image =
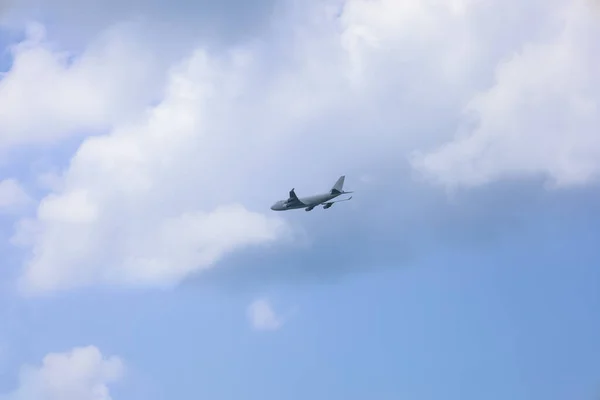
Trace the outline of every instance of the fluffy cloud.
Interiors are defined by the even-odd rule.
[[[254,329],[263,331],[268,330],[278,330],[283,325],[283,321],[277,316],[268,300],[264,299],[257,299],[250,304],[247,311],[247,316],[251,325]]]
[[[346,0],[341,8],[334,2],[295,2],[269,26],[268,35],[236,47],[207,51],[208,46],[194,47],[183,60],[165,58],[162,65],[171,64],[165,79],[152,80],[143,74],[126,86],[123,72],[112,79],[108,71],[145,71],[136,52],[110,50],[123,48],[120,40],[104,41],[103,55],[77,69],[64,68],[59,76],[66,82],[85,75],[83,82],[102,82],[104,112],[70,115],[67,123],[47,120],[57,135],[104,125],[111,131],[85,140],[37,209],[35,217],[21,221],[14,241],[30,250],[21,283],[30,294],[99,283],[166,287],[215,266],[229,254],[250,247],[276,244],[291,235],[290,216],[271,213],[268,206],[293,186],[318,190],[341,174],[372,175],[381,164],[400,163],[411,151],[452,139],[456,112],[484,85],[491,60],[504,56],[504,30],[486,29],[481,21],[502,26],[504,21],[492,22],[504,4],[478,1],[440,1]],[[535,46],[500,69],[497,86],[472,101],[483,118],[476,137],[492,140],[487,148],[519,150],[515,172],[528,172],[523,148],[536,151],[522,129],[541,121],[536,101],[546,102],[548,97],[538,95],[539,88],[548,86],[546,75],[562,77],[553,99],[582,88],[567,77],[580,62],[589,67],[596,54],[574,51],[575,61],[564,58],[534,80],[516,79],[543,53],[550,62],[565,42],[568,49],[586,39],[589,46],[594,43],[577,18],[557,43],[551,42],[540,50]],[[443,150],[417,159],[414,165],[440,179],[474,179],[457,173],[470,163],[454,151]],[[476,151],[470,159],[484,163],[472,169],[494,179],[502,166],[502,151],[480,157]],[[163,99],[156,105],[140,111],[154,90],[135,96],[136,87],[166,81]],[[512,119],[514,132],[505,139],[500,125]],[[37,87],[34,79],[44,75],[31,75],[30,87]],[[32,110],[47,117],[44,106]],[[587,101],[578,102],[584,116]],[[27,130],[40,135],[37,126]],[[55,81],[43,78],[42,85]],[[164,42],[153,49],[165,48]]]
[[[347,168],[348,152],[372,143],[370,132],[351,131],[352,123],[328,115],[343,116],[369,103],[378,90],[365,78],[385,64],[383,58],[373,65],[365,65],[363,54],[381,52],[404,40],[409,33],[388,29],[375,29],[390,11],[401,17],[395,2],[374,3],[375,13],[366,21],[362,15],[369,3],[355,0],[338,21],[333,9],[307,6],[304,21],[294,29],[275,28],[275,37],[287,39],[284,50],[276,39],[217,53],[210,53],[200,48],[170,69],[164,99],[157,105],[113,129],[110,134],[87,139],[81,146],[60,178],[60,185],[40,203],[36,218],[22,221],[14,241],[32,248],[22,279],[22,286],[29,294],[101,283],[161,286],[172,286],[191,274],[213,266],[229,253],[249,246],[273,243],[290,232],[279,215],[274,215],[269,209],[270,204],[284,192],[291,179],[305,179],[316,171],[331,171],[327,184]],[[362,155],[362,163],[372,162],[399,140],[393,135],[383,135],[373,151]],[[312,163],[300,172],[298,164],[303,157],[287,157],[298,153],[299,143],[310,146]],[[375,31],[371,34],[386,44],[378,49],[360,40],[361,27]],[[282,181],[286,178],[276,192],[268,192],[269,182]],[[355,136],[353,141],[345,137],[344,130]],[[397,54],[391,53],[392,67]],[[311,124],[321,124],[317,132]]]
[[[7,400],[111,400],[109,385],[118,382],[124,376],[125,368],[123,361],[117,357],[105,358],[96,347],[91,346],[87,347],[75,348],[65,353],[50,353],[44,359],[41,366],[25,366],[20,373],[18,389],[8,394],[0,395],[0,399]]]
[[[226,161],[214,157],[211,153],[221,154],[223,142],[210,139],[216,132],[207,129],[206,125],[219,110],[210,104],[220,104],[220,96],[231,97],[226,85],[233,84],[229,91],[235,91],[235,83],[226,81],[229,76],[224,66],[212,66],[203,52],[198,52],[172,72],[166,97],[161,103],[130,125],[121,126],[109,135],[90,138],[81,146],[62,178],[62,188],[41,201],[35,223],[23,222],[22,226],[34,241],[34,257],[28,265],[23,280],[25,290],[36,292],[90,284],[95,282],[141,285],[172,285],[194,271],[210,267],[226,253],[249,245],[273,242],[285,233],[281,220],[250,211],[230,194],[236,182],[228,173]],[[220,90],[210,89],[215,83]]]
[[[0,212],[9,212],[19,208],[31,202],[32,200],[19,183],[13,179],[6,179],[1,181],[0,182]]]
[[[525,44],[520,51],[497,68],[495,85],[474,97],[467,107],[467,113],[477,118],[477,127],[462,134],[451,142],[427,154],[415,156],[414,166],[436,181],[449,186],[463,185],[470,186],[484,184],[498,179],[523,176],[547,176],[555,186],[581,185],[597,179],[600,172],[600,115],[597,110],[600,103],[600,41],[600,14],[590,9],[591,2],[584,0],[566,2],[553,38]]]
[[[77,55],[61,50],[58,44],[53,43],[47,39],[44,27],[38,24],[29,24],[27,31],[27,39],[12,47],[13,62],[9,71],[5,73],[0,83],[0,151],[19,145],[35,143],[49,143],[69,136],[103,132],[120,122],[126,121],[133,114],[142,110],[157,92],[160,85],[157,60],[145,47],[144,41],[138,36],[134,25],[119,25],[108,30],[91,43],[83,54]]]

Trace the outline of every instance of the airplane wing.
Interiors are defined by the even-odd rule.
[[[295,189],[291,189],[289,193],[289,199],[287,200],[287,204],[291,206],[302,205],[304,205],[305,204],[301,202],[295,193]]]
[[[295,190],[294,188],[290,190],[289,194],[289,198],[290,200],[299,201],[299,200],[296,194],[295,195]]]

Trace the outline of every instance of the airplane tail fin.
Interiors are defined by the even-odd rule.
[[[333,194],[341,194],[345,192],[343,192],[343,188],[345,177],[346,176],[341,176],[336,182],[334,186],[332,187],[331,192]]]

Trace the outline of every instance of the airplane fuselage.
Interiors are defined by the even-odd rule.
[[[271,206],[271,210],[277,211],[281,211],[304,208],[307,211],[311,211],[315,206],[323,205],[324,210],[329,208],[336,202],[351,200],[352,197],[343,200],[331,201],[335,198],[341,195],[341,194],[352,193],[343,191],[343,187],[345,176],[341,176],[328,193],[319,194],[300,198],[298,198],[293,188],[289,193],[289,196],[287,200],[280,200]]]
[[[294,209],[307,208],[311,209],[315,207],[331,200],[337,197],[341,194],[333,194],[328,193],[324,194],[321,194],[299,198],[297,202],[288,202],[288,200],[281,200],[276,202],[271,208],[271,210],[278,211],[282,211]]]

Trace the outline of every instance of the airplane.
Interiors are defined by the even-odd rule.
[[[282,200],[278,201],[271,206],[271,210],[278,211],[285,211],[287,210],[304,208],[307,212],[312,210],[315,206],[323,205],[323,209],[328,209],[335,203],[352,199],[352,196],[343,200],[331,201],[331,200],[343,194],[354,193],[352,192],[347,192],[343,191],[345,176],[341,176],[332,188],[328,193],[320,194],[302,198],[298,198],[295,193],[295,189],[292,189],[289,193],[289,198],[286,200]]]

